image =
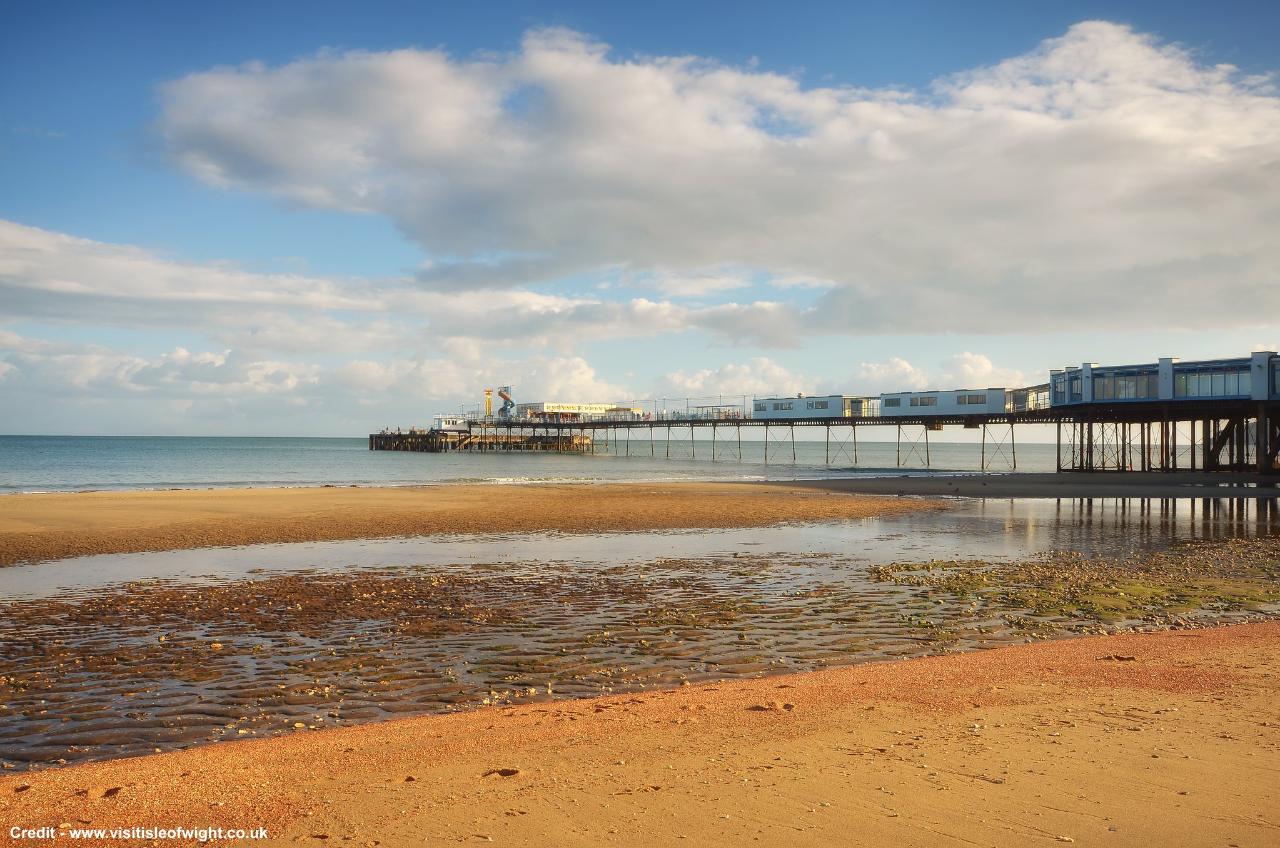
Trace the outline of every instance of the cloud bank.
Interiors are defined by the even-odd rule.
[[[192,74],[164,85],[159,130],[174,161],[209,184],[266,193],[297,203],[387,216],[430,254],[418,283],[426,287],[504,288],[620,269],[672,279],[670,291],[732,290],[721,269],[732,266],[785,281],[820,280],[817,307],[796,317],[814,332],[1025,331],[1027,327],[1244,325],[1280,308],[1274,270],[1280,260],[1280,101],[1269,79],[1249,77],[1122,25],[1091,20],[1021,56],[939,80],[923,92],[806,86],[794,77],[728,66],[698,57],[622,56],[584,35],[560,29],[532,30],[512,55],[459,58],[440,50],[326,53],[274,68],[256,64]]]

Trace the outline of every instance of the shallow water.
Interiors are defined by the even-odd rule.
[[[747,430],[741,446],[720,441],[714,450],[704,431],[694,443],[675,435],[672,441],[635,441],[629,448],[617,441],[595,454],[573,454],[508,452],[427,454],[368,450],[366,438],[119,437],[0,436],[0,492],[192,488],[347,485],[399,486],[465,482],[575,482],[784,480],[924,473],[920,451],[907,451],[901,458],[894,442],[862,442],[855,453],[849,443],[824,444],[822,429],[798,428],[792,460],[792,443],[770,446],[771,461],[766,464],[759,432]],[[937,473],[981,469],[982,455],[979,444],[935,441],[930,451],[931,468]],[[1018,447],[1017,466],[1022,471],[1053,471],[1056,457],[1054,445],[1028,443]],[[1007,452],[989,460],[988,470],[1008,471]]]
[[[478,562],[524,564],[571,562],[582,568],[638,563],[665,557],[724,557],[737,553],[786,552],[837,555],[870,564],[954,557],[1011,558],[1052,550],[1121,554],[1165,547],[1177,540],[1227,538],[1280,533],[1280,503],[1239,498],[1181,499],[950,500],[948,509],[881,518],[736,529],[706,529],[588,534],[543,533],[440,536],[243,546],[149,553],[98,555],[45,563],[0,568],[0,598],[32,598],[113,586],[127,581],[164,579],[196,583],[223,581],[301,569],[338,570],[363,567],[432,566],[446,568]]]
[[[980,608],[968,598],[872,579],[868,569],[880,563],[965,558],[1002,561],[1058,549],[1111,557],[1164,549],[1182,540],[1280,536],[1280,518],[1272,506],[1246,501],[1092,501],[957,501],[950,510],[847,522],[737,530],[585,535],[516,535],[278,545],[103,557],[0,570],[0,595],[8,626],[0,634],[0,761],[17,768],[112,757],[396,716],[627,691],[692,682],[812,669],[867,660],[989,647],[1029,638],[1013,609]],[[1065,619],[1036,622],[1038,634],[1075,633],[1081,622]],[[1245,610],[1204,610],[1198,620],[1236,620]]]

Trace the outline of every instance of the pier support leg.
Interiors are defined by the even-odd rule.
[[[985,422],[981,426],[981,470],[985,472],[993,468],[998,459],[1003,459],[1009,470],[1016,470],[1016,454],[1015,425],[1012,420],[998,426],[1007,427],[1007,431],[1003,430],[990,431],[990,427],[997,425]],[[1057,470],[1062,471],[1061,450],[1061,434],[1059,425],[1057,452]],[[988,439],[989,432],[992,437]]]
[[[1259,404],[1255,428],[1255,464],[1257,473],[1265,473],[1271,470],[1269,437],[1272,427],[1265,404]]]
[[[1269,463],[1265,469],[1265,473],[1274,474],[1280,472],[1280,468],[1277,467],[1280,462],[1280,418],[1271,418],[1270,421],[1272,432],[1270,438],[1270,443],[1267,453]],[[1274,485],[1270,483],[1266,485]]]

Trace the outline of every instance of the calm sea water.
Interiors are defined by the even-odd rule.
[[[858,445],[855,464],[851,444],[832,445],[829,463],[825,443],[796,441],[794,463],[791,442],[770,445],[768,464],[764,462],[764,443],[743,441],[739,460],[737,443],[719,442],[714,457],[710,441],[632,440],[627,457],[625,443],[617,443],[593,455],[541,453],[477,453],[424,454],[368,451],[365,438],[114,437],[62,437],[0,436],[0,493],[9,492],[275,486],[364,485],[415,485],[455,482],[520,482],[703,480],[776,480],[848,476],[974,471],[982,467],[979,445],[934,442],[930,447],[930,469],[923,469],[921,446],[904,446],[900,468],[895,443],[865,442]],[[1018,471],[1052,471],[1056,460],[1053,445],[1027,444],[1017,446]],[[1007,448],[989,467],[995,471],[1009,471]]]

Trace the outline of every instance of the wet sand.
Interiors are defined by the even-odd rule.
[[[960,473],[952,475],[903,475],[879,477],[802,481],[794,485],[821,491],[883,496],[911,496],[926,497],[949,496],[989,498],[1244,498],[1274,500],[1280,497],[1280,477],[1249,474],[1224,475],[1194,472],[1157,473],[1126,472],[1122,473],[1020,473],[998,474]]]
[[[0,824],[11,825],[268,827],[272,844],[394,846],[433,844],[577,845],[846,844],[887,845],[1267,845],[1280,840],[1280,786],[1273,777],[1280,766],[1280,622],[1219,628],[1082,638],[756,680],[723,682],[652,693],[488,709],[243,742],[0,778]]]
[[[1046,551],[1028,558],[896,561],[875,565],[836,554],[737,550],[710,557],[624,560],[611,565],[544,561],[294,571],[211,582],[152,579],[62,592],[50,597],[0,601],[0,741],[0,768],[32,769],[295,732],[432,713],[654,690],[710,681],[728,681],[1081,634],[1242,622],[1280,616],[1280,539],[1265,537],[1182,542],[1125,556]]]
[[[96,554],[172,550],[201,547],[443,534],[502,533],[537,531],[585,532],[762,526],[786,522],[865,518],[940,507],[939,502],[836,494],[797,487],[725,483],[498,486],[486,485],[399,488],[327,488],[188,490],[6,495],[0,498],[0,565]]]

